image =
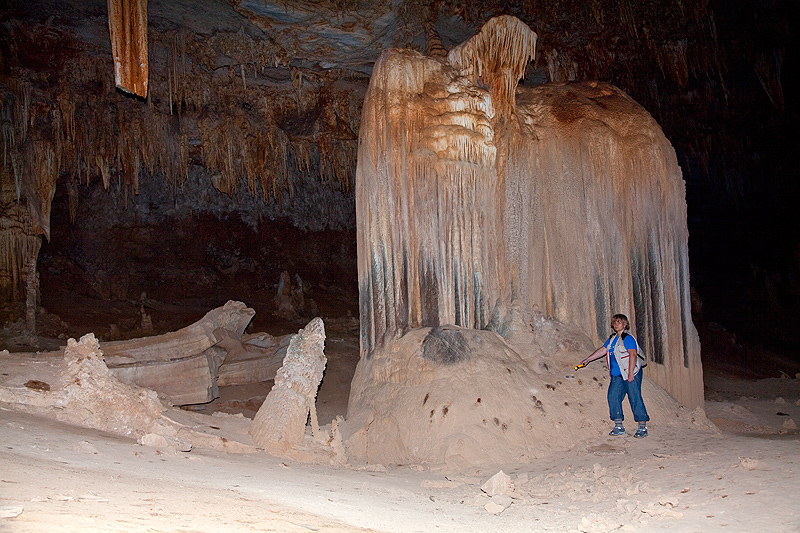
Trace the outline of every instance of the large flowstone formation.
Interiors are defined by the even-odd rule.
[[[450,52],[447,62],[404,50],[387,50],[376,64],[362,114],[356,188],[362,366],[368,366],[372,354],[417,327],[449,325],[511,334],[512,310],[522,310],[523,321],[535,307],[562,322],[575,324],[598,342],[607,336],[611,314],[626,313],[650,363],[646,373],[687,407],[701,406],[703,399],[699,341],[690,316],[685,191],[674,150],[653,118],[622,91],[603,83],[545,85],[533,89],[516,85],[534,51],[535,34],[517,19],[502,16],[489,22],[478,35]]]
[[[691,319],[685,191],[674,150],[652,117],[619,89],[603,83],[548,85],[518,92],[517,109],[520,128],[510,145],[505,175],[504,232],[507,267],[518,274],[519,296],[562,322],[573,323],[599,341],[608,337],[611,315],[620,312],[629,315],[632,330],[650,363],[646,373],[687,407],[703,406],[703,386],[699,339]]]

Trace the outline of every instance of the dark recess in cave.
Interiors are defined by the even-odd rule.
[[[286,220],[264,220],[254,228],[234,213],[221,217],[203,213],[189,218],[167,218],[160,222],[144,222],[141,215],[115,220],[109,195],[97,181],[91,187],[81,187],[77,222],[70,222],[67,188],[58,189],[52,212],[53,234],[50,242],[43,245],[40,255],[41,296],[43,308],[69,323],[68,336],[76,337],[90,331],[107,339],[121,339],[142,335],[140,308],[151,316],[155,333],[162,333],[183,327],[201,318],[206,312],[231,300],[241,300],[257,312],[247,331],[256,332],[265,331],[275,335],[294,333],[312,318],[311,314],[293,319],[276,316],[275,296],[281,272],[288,271],[295,287],[297,275],[307,287],[305,298],[313,301],[322,317],[357,316],[355,232],[346,230],[302,231]],[[127,210],[137,213],[141,209],[131,204]],[[165,210],[166,206],[151,205],[152,210]]]

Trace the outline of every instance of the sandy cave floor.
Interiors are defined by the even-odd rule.
[[[722,431],[684,430],[651,422],[648,439],[599,435],[579,447],[530,464],[503,466],[517,486],[512,504],[496,516],[484,509],[490,498],[479,488],[498,468],[450,474],[415,465],[344,469],[296,463],[264,454],[233,454],[197,449],[187,453],[162,451],[138,445],[135,441],[5,409],[0,410],[0,531],[27,532],[52,531],[448,531],[800,531],[798,471],[800,467],[800,436],[792,425],[800,419],[800,379],[743,380],[712,375],[708,376],[706,412]],[[329,365],[318,399],[320,423],[346,411],[347,376],[357,360],[355,339],[333,335],[327,341]],[[253,414],[271,382],[223,390],[221,398],[204,409]]]
[[[495,471],[479,471],[448,475],[413,466],[389,468],[385,471],[352,470],[297,464],[265,455],[229,455],[199,450],[173,455],[138,445],[133,441],[14,412],[0,412],[2,439],[0,480],[2,511],[19,516],[0,519],[0,529],[7,531],[360,531],[712,531],[797,531],[800,526],[797,474],[800,446],[796,437],[759,437],[724,434],[660,432],[655,421],[649,439],[598,437],[592,446],[506,471],[518,480],[528,478],[511,506],[497,516],[483,509],[489,499],[479,487]]]

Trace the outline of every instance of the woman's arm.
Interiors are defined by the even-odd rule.
[[[638,359],[638,345],[631,335],[625,337],[624,342],[625,348],[628,352],[629,356],[628,361],[628,369],[627,382],[634,382],[634,371],[637,365]]]
[[[608,351],[605,346],[602,346],[599,348],[589,356],[583,360],[582,360],[580,364],[584,365],[595,360],[603,357],[607,355]]]
[[[636,349],[628,349],[629,359],[627,380],[630,382],[634,382],[634,370],[636,366],[638,354]]]

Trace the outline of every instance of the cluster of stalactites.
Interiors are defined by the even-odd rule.
[[[216,58],[188,32],[154,33],[151,43],[155,52],[166,57],[166,71],[152,71],[147,102],[117,95],[105,63],[86,56],[76,58],[72,77],[48,88],[12,80],[2,98],[2,164],[15,183],[17,199],[26,197],[36,226],[46,233],[49,227],[49,206],[59,174],[70,176],[70,216],[77,213],[77,185],[100,177],[105,188],[115,187],[127,196],[138,192],[141,175],[162,175],[168,184],[183,184],[193,163],[203,161],[215,187],[228,194],[245,187],[253,196],[260,191],[266,201],[294,196],[296,175],[315,176],[333,188],[348,192],[353,184],[356,148],[352,93],[335,87],[336,77],[312,79],[309,74],[293,93],[262,83],[265,71],[279,63],[280,50],[240,34],[220,34],[209,39],[219,48],[229,51],[245,49],[236,68],[229,68],[227,81],[218,75],[210,85],[203,73],[213,66]],[[274,117],[289,116],[318,108],[322,110],[316,131],[290,136],[275,122]],[[96,87],[97,91],[83,91],[85,86]]]
[[[40,237],[34,233],[30,216],[21,203],[17,202],[12,198],[13,194],[6,194],[6,187],[3,187],[2,202],[0,209],[0,301],[14,301],[23,299],[25,281],[30,271],[32,259],[34,265],[42,241]],[[7,174],[0,172],[0,176],[7,177]]]
[[[537,34],[517,18],[509,16],[501,16],[489,20],[478,34],[451,50],[448,55],[449,63],[476,84],[481,82],[490,88],[495,108],[500,116],[506,116],[515,110],[515,91],[519,80],[523,78],[529,61],[535,58]]]
[[[108,0],[109,28],[111,39],[115,79],[116,86],[122,90],[146,98],[148,87],[148,75],[147,6],[147,0]]]
[[[49,239],[49,222],[50,206],[54,193],[59,168],[63,161],[65,141],[61,132],[69,132],[74,125],[74,120],[64,123],[59,112],[55,128],[59,133],[55,139],[49,138],[41,132],[30,127],[42,109],[34,103],[32,86],[26,83],[11,84],[14,91],[5,92],[0,113],[3,119],[2,135],[3,151],[1,169],[3,184],[3,202],[9,201],[13,195],[16,202],[24,197],[28,200],[27,207],[30,212],[33,234],[44,233]]]
[[[350,190],[356,151],[356,143],[321,134],[315,139],[290,139],[284,131],[272,124],[258,124],[241,114],[218,121],[209,118],[201,119],[197,124],[201,142],[203,166],[211,172],[212,183],[219,191],[232,196],[241,183],[245,183],[250,194],[255,196],[260,188],[264,199],[280,199],[284,190],[292,200],[296,191],[295,174],[318,175],[321,181],[345,191]]]

